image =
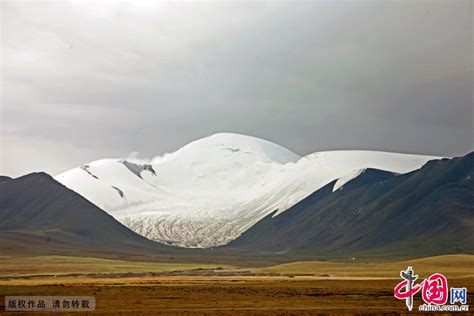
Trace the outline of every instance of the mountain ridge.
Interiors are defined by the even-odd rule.
[[[320,254],[387,252],[409,255],[426,254],[430,255],[451,253],[474,252],[474,237],[472,224],[474,219],[474,152],[462,157],[429,161],[419,170],[400,175],[387,176],[383,179],[364,181],[356,178],[348,182],[343,189],[330,193],[332,182],[277,217],[268,216],[245,232],[238,238],[222,248],[226,250],[273,253],[291,253]],[[351,181],[360,182],[351,185]]]
[[[0,183],[0,240],[2,240],[2,252],[9,253],[15,253],[23,249],[27,252],[36,252],[40,251],[64,253],[107,253],[111,252],[133,254],[148,254],[166,252],[172,248],[152,242],[128,229],[108,214],[83,197],[56,181],[49,175],[43,172],[30,174]]]

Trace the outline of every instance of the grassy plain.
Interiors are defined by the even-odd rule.
[[[339,277],[379,277],[398,278],[401,269],[405,270],[409,266],[413,266],[415,273],[424,278],[436,272],[443,273],[447,278],[460,277],[474,277],[474,255],[448,255],[401,261],[385,262],[376,262],[360,261],[356,259],[345,262],[305,261],[294,262],[261,269],[262,271],[286,274],[322,274]]]
[[[299,262],[260,269],[244,269],[244,275],[242,269],[223,265],[167,264],[84,258],[43,257],[30,258],[22,263],[16,261],[19,267],[14,268],[15,258],[0,258],[0,314],[4,315],[3,296],[9,295],[96,296],[97,315],[145,315],[152,314],[175,315],[255,315],[306,315],[323,313],[342,314],[381,313],[407,313],[404,302],[393,298],[393,288],[400,280],[398,273],[408,265],[412,265],[421,278],[436,272],[447,274],[449,286],[468,288],[468,304],[472,305],[474,285],[474,256],[457,255],[436,257],[397,262],[370,263],[358,262],[349,263],[333,262]],[[155,271],[167,272],[181,270],[174,274],[152,275],[132,274]],[[73,268],[73,264],[78,264],[75,273],[82,271],[83,275],[67,275]],[[419,294],[415,298],[415,307],[421,304]],[[55,271],[56,277],[40,276]],[[100,272],[114,275],[89,275]],[[8,268],[3,263],[9,263]]]

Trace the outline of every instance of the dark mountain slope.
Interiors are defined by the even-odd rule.
[[[13,179],[7,176],[1,176],[0,174],[0,183],[6,181]]]
[[[150,241],[127,228],[105,212],[78,194],[59,183],[50,176],[44,173],[34,173],[22,177],[6,181],[0,183],[0,251],[11,253],[23,250],[27,252],[68,253],[98,252],[146,254],[155,254],[167,251],[173,248]]]
[[[331,193],[334,182],[327,185],[282,214],[274,218],[268,216],[247,231],[240,237],[222,249],[227,250],[236,250],[254,252],[302,254],[306,255],[368,253],[386,253],[408,255],[430,255],[447,253],[474,252],[474,152],[464,157],[431,161],[417,171],[397,176],[384,172],[380,173],[381,177],[377,177],[378,171],[370,169],[335,192]]]

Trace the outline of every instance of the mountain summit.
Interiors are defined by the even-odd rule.
[[[280,214],[313,192],[334,180],[343,178],[338,184],[338,188],[343,186],[345,182],[358,175],[362,169],[373,168],[402,173],[416,169],[435,157],[370,151],[339,151],[319,152],[302,157],[279,145],[254,137],[228,133],[220,133],[192,142],[173,153],[147,161],[120,159],[107,159],[95,161],[70,170],[55,177],[61,183],[85,197],[134,231],[150,239],[176,246],[206,248],[227,244],[260,220],[271,213]]]

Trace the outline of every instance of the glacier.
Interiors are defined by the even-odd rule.
[[[227,244],[264,217],[272,213],[277,216],[318,189],[334,180],[341,179],[335,184],[334,191],[368,167],[400,173],[405,173],[419,168],[429,160],[440,158],[431,156],[359,150],[343,150],[318,152],[302,157],[284,147],[256,137],[229,133],[219,133],[192,142],[176,151],[147,161],[135,159],[104,159],[91,162],[57,175],[55,179],[88,199],[134,231],[152,240],[170,245],[193,248],[209,248]]]

